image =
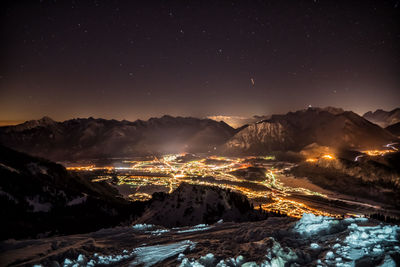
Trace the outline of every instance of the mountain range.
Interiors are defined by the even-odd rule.
[[[294,112],[290,112],[284,115],[272,115],[271,118],[257,123],[251,124],[243,128],[230,139],[225,145],[225,149],[229,151],[239,152],[262,153],[266,151],[285,151],[290,150],[297,151],[313,143],[324,146],[340,148],[363,148],[382,147],[382,145],[397,139],[394,135],[377,125],[372,123],[353,112],[335,108],[327,107],[329,108],[310,108]]]
[[[326,108],[310,108],[288,113],[284,115],[273,115],[264,120],[249,124],[235,129],[224,122],[205,119],[164,116],[160,118],[152,118],[146,121],[138,120],[134,122],[88,118],[84,119],[74,119],[61,122],[57,122],[47,117],[37,120],[28,121],[18,125],[0,127],[0,144],[10,147],[23,152],[57,161],[95,158],[139,156],[186,152],[195,153],[232,154],[238,153],[247,154],[261,154],[276,151],[299,151],[306,146],[314,143],[325,146],[356,149],[363,148],[376,148],[388,143],[398,140],[397,136],[351,111],[330,107]]]
[[[164,116],[160,118],[152,118],[147,121],[138,120],[134,122],[88,118],[84,119],[74,119],[61,122],[57,122],[47,117],[37,120],[28,121],[22,124],[14,126],[0,127],[0,143],[20,151],[54,160],[62,160],[88,158],[117,157],[123,157],[135,155],[148,155],[187,152],[208,152],[223,144],[235,133],[235,129],[225,123],[207,119],[188,118]]]
[[[384,128],[394,124],[400,122],[400,108],[397,108],[390,111],[385,111],[381,109],[379,109],[374,112],[369,111],[363,115],[364,118]]]

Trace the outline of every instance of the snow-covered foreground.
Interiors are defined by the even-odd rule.
[[[0,243],[0,252],[1,265],[10,265],[75,266],[178,266],[185,267],[216,266],[220,267],[229,266],[342,266],[395,266],[400,263],[400,245],[399,241],[400,227],[381,223],[362,218],[352,218],[341,220],[309,214],[305,214],[297,221],[291,218],[270,218],[266,221],[243,223],[226,223],[220,222],[213,225],[204,225],[167,229],[145,224],[103,230],[88,234],[57,237],[35,240],[14,241],[10,240]]]

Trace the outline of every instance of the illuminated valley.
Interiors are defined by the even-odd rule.
[[[133,201],[149,200],[153,192],[162,191],[170,193],[183,182],[193,184],[217,186],[239,192],[245,195],[251,200],[255,207],[268,211],[300,218],[304,212],[319,215],[338,217],[352,215],[363,216],[363,209],[359,210],[360,206],[371,209],[370,212],[381,207],[352,201],[347,198],[319,188],[312,190],[299,186],[288,184],[283,182],[291,177],[287,172],[295,164],[276,161],[274,156],[254,157],[235,157],[201,156],[190,154],[174,154],[161,157],[150,157],[132,160],[119,160],[108,166],[99,166],[95,164],[83,165],[69,165],[68,170],[93,176],[92,182],[106,181],[119,189],[121,194]],[[355,206],[349,209],[331,208],[330,200],[339,200],[345,203],[350,203]],[[305,161],[311,163],[335,160],[335,155],[324,155],[319,158],[310,158]],[[301,180],[307,183],[306,178]]]

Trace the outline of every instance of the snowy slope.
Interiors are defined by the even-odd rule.
[[[225,221],[244,221],[265,219],[267,215],[254,210],[247,198],[240,194],[216,187],[193,185],[182,183],[177,189],[170,194],[159,193],[153,194],[153,199],[151,204],[140,218],[136,220],[136,223],[143,223],[161,225],[168,227],[195,225],[203,223],[214,223],[221,219]]]

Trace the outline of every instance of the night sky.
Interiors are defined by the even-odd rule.
[[[284,113],[312,106],[335,106],[361,113],[379,108],[390,110],[400,105],[400,31],[399,27],[400,5],[397,1],[218,1],[127,1],[11,1],[1,3],[0,120],[20,120],[37,119],[45,115],[57,120],[64,120],[79,117],[96,117],[132,120],[160,116],[164,114],[203,117],[213,115],[246,116]]]

